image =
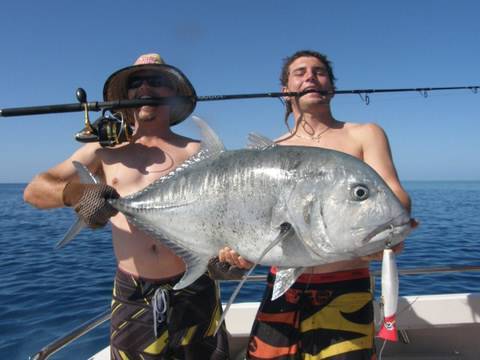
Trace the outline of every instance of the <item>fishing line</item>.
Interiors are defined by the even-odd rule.
[[[386,345],[387,341],[388,340],[384,340],[384,341],[381,348],[379,353],[378,360],[382,360],[382,354]]]

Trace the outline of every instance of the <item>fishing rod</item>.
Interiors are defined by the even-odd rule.
[[[79,103],[75,103],[52,105],[10,108],[0,109],[0,117],[35,115],[53,113],[60,113],[84,111],[86,107],[90,111],[114,110],[116,109],[133,108],[146,105],[171,105],[193,100],[190,96],[176,96],[153,99],[143,99],[121,100],[102,102],[97,101],[91,102],[86,102],[86,95],[84,90],[79,88],[76,93]],[[409,92],[416,92],[427,93],[433,91],[458,90],[470,90],[475,93],[479,93],[480,85],[472,86],[438,87],[403,88],[375,89],[336,90],[332,91],[309,90],[302,92],[274,92],[224,95],[214,95],[200,96],[192,97],[195,102],[243,99],[264,98],[300,97],[309,93],[318,93],[324,95],[346,95],[351,94],[366,95],[376,93]]]
[[[313,89],[301,92],[273,92],[242,94],[193,96],[176,96],[147,99],[120,100],[103,102],[96,101],[88,103],[85,89],[79,88],[76,92],[78,103],[61,104],[0,109],[0,117],[5,117],[59,113],[76,112],[83,111],[85,115],[85,128],[75,136],[78,141],[85,142],[99,141],[104,146],[112,146],[128,140],[132,130],[123,118],[119,118],[118,114],[114,114],[114,110],[133,108],[148,105],[152,106],[165,105],[180,105],[186,102],[195,106],[196,102],[262,98],[269,98],[300,97],[310,93],[318,93],[322,95],[347,95],[356,94],[360,96],[367,106],[370,101],[368,95],[376,93],[411,92],[420,92],[425,96],[432,91],[461,90],[470,90],[474,93],[478,93],[479,85],[471,86],[436,87],[403,88],[342,90],[322,91]],[[102,116],[92,124],[89,119],[89,111],[102,111]]]

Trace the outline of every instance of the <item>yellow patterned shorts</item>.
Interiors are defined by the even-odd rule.
[[[293,286],[282,296],[274,301],[270,301],[276,272],[273,268],[269,274],[267,288],[253,327],[248,348],[247,359],[275,359],[279,360],[296,359],[349,359],[375,359],[373,313],[372,295],[370,289],[370,281],[368,269],[360,269],[324,274],[302,274]]]

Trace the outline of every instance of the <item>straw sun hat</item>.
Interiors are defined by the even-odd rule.
[[[130,76],[140,71],[149,71],[157,73],[169,79],[175,90],[177,95],[191,97],[186,101],[173,104],[171,107],[170,125],[174,125],[179,123],[188,117],[194,110],[196,103],[196,92],[189,80],[180,70],[164,62],[160,55],[151,53],[142,55],[135,61],[134,65],[120,69],[109,76],[105,83],[103,91],[104,101],[122,100],[127,99],[127,82]],[[121,110],[130,124],[134,123],[132,111],[128,111],[128,109]]]

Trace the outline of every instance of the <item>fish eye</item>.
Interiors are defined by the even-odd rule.
[[[352,199],[356,201],[361,201],[366,200],[369,196],[369,190],[367,186],[362,184],[356,184],[351,190]]]

